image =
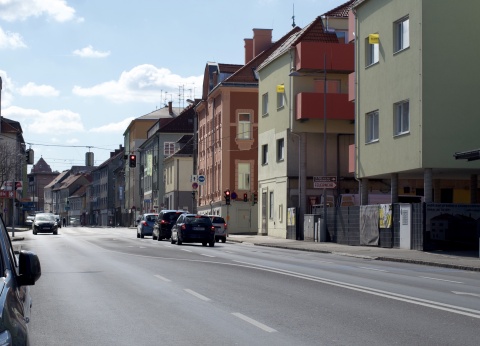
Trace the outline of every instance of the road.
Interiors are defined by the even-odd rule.
[[[155,241],[150,238],[136,239],[135,230],[124,228],[77,228],[61,228],[58,235],[25,233],[21,248],[37,252],[42,264],[42,276],[31,290],[33,300],[32,319],[29,324],[32,345],[380,345],[478,345],[478,332],[480,325],[480,273],[400,263],[380,262],[330,254],[312,253],[263,247],[236,243],[218,243],[212,248],[196,244],[172,245],[166,241]]]

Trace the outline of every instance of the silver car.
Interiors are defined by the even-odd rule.
[[[227,224],[223,217],[213,215],[209,215],[210,218],[214,227],[215,227],[215,238],[216,242],[222,241],[224,244],[226,241],[226,239],[228,235],[227,233],[228,227],[227,229]]]

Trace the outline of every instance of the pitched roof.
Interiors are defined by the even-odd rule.
[[[352,8],[357,0],[350,0],[345,3],[325,13],[324,16],[332,17],[347,18],[348,18],[349,12]]]
[[[194,129],[194,118],[195,114],[194,105],[189,105],[175,118],[168,122],[164,124],[160,124],[160,129],[156,132],[167,133],[192,133]]]
[[[251,60],[239,69],[232,75],[222,82],[222,84],[235,83],[253,83],[257,84],[258,82],[255,76],[254,72],[258,66],[264,62],[269,56],[294,34],[302,29],[295,27],[281,38],[275,42],[271,44],[271,46],[256,56]]]
[[[325,31],[323,24],[322,18],[319,16],[313,21],[300,31],[294,33],[279,46],[257,69],[260,70],[271,62],[275,60],[280,56],[288,52],[292,48],[301,42],[317,42],[334,43],[338,43],[339,41],[335,33],[330,33]]]
[[[43,188],[46,189],[53,187],[56,184],[62,181],[69,173],[70,175],[70,171],[68,170],[66,170],[62,172],[57,176],[48,184]]]
[[[37,162],[38,163],[34,164],[31,170],[31,173],[52,173],[52,169],[51,168],[45,160],[44,160],[42,156]]]

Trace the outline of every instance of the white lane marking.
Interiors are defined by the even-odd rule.
[[[265,325],[251,318],[240,313],[233,313],[231,314],[255,326],[269,333],[276,332],[278,331]]]
[[[147,247],[141,246],[138,247],[141,249],[145,249]]]
[[[192,290],[188,289],[185,289],[183,290],[190,294],[204,301],[209,301],[212,300]]]
[[[209,257],[213,258],[217,257],[216,256],[204,254],[201,254],[201,256]]]
[[[436,278],[422,276],[418,276],[421,278],[433,280],[447,282],[463,284],[463,282],[448,280]]]
[[[166,282],[170,282],[172,281],[162,276],[158,275],[153,275],[156,277]]]
[[[288,271],[272,267],[262,266],[252,263],[237,261],[232,261],[240,264],[220,262],[189,259],[182,259],[167,257],[134,254],[118,251],[106,249],[96,244],[81,238],[80,240],[100,249],[107,252],[115,253],[119,255],[137,257],[187,262],[193,262],[231,266],[236,266],[265,271],[311,281],[366,293],[367,294],[375,295],[390,299],[401,301],[408,303],[445,311],[480,319],[480,310],[471,309],[419,298],[398,294],[391,292],[343,282],[309,275],[291,271]]]
[[[314,260],[314,262],[319,263],[329,264],[333,264],[333,262],[327,261]]]
[[[318,277],[286,270],[265,266],[257,265],[252,263],[237,261],[233,261],[249,266],[253,266],[265,271],[286,275],[312,281],[361,292],[386,298],[401,301],[412,304],[433,308],[475,318],[480,319],[480,310],[471,309],[433,301],[414,297],[377,289],[367,287]]]
[[[187,252],[193,252],[191,250],[183,249],[180,250]]]
[[[465,292],[452,291],[452,293],[459,295],[467,295],[471,296],[480,297],[480,294],[471,293]]]
[[[383,270],[369,267],[357,267],[359,268],[373,271],[385,272],[389,272],[387,270]]]

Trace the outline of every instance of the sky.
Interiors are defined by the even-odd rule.
[[[171,100],[174,107],[187,107],[186,99],[200,98],[204,69],[207,62],[244,64],[244,39],[253,37],[253,28],[273,29],[273,41],[277,40],[292,29],[292,15],[296,25],[302,28],[324,13],[348,1],[346,0],[245,0],[241,1],[221,0],[137,0],[133,1],[103,0],[0,0],[0,73],[3,83],[1,98],[1,116],[21,122],[25,144],[35,152],[35,163],[41,157],[55,170],[60,172],[74,165],[85,165],[85,154],[89,151],[94,152],[95,166],[109,159],[110,153],[124,144],[123,134],[132,120],[163,107]]]

